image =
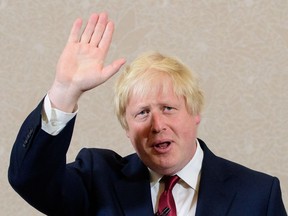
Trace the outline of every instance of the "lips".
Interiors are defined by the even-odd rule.
[[[168,140],[163,140],[155,142],[152,146],[157,153],[160,154],[158,153],[162,154],[166,153],[170,151],[172,142]]]
[[[171,143],[169,142],[164,142],[156,144],[153,146],[156,148],[164,149],[168,147]]]

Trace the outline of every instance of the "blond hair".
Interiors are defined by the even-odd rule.
[[[126,107],[129,101],[129,97],[132,95],[143,96],[152,90],[159,87],[159,83],[152,82],[160,74],[164,74],[170,77],[173,85],[174,91],[177,96],[183,96],[186,102],[186,107],[189,113],[194,114],[200,114],[203,108],[204,101],[202,92],[199,87],[197,75],[194,73],[178,59],[163,55],[154,51],[153,53],[145,53],[137,58],[128,66],[124,70],[120,75],[115,86],[115,93],[114,102],[116,114],[121,125],[125,129],[129,129],[125,118],[126,112]],[[161,82],[161,87],[163,91],[167,90],[168,86]]]

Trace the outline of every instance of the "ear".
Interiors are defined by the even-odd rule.
[[[199,125],[201,121],[201,117],[199,113],[198,115],[195,115],[195,119],[196,125]]]

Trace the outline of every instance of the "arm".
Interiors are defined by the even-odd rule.
[[[75,213],[67,215],[77,214],[77,211],[85,215],[85,210],[89,204],[88,195],[80,176],[75,172],[68,171],[66,165],[66,153],[69,147],[72,135],[75,117],[70,121],[58,135],[53,136],[43,131],[41,124],[42,118],[41,114],[43,105],[42,101],[37,108],[29,115],[22,125],[15,142],[11,155],[9,171],[9,180],[14,189],[28,202],[36,208],[49,215],[54,215],[67,210],[63,206],[65,202],[65,191],[75,195],[74,200],[77,205],[70,204],[69,207]],[[119,70],[121,66],[125,63],[124,59],[115,60],[111,65],[104,66],[105,59],[110,46],[114,29],[113,23],[109,21],[107,15],[103,13],[99,15],[95,14],[91,16],[82,34],[79,33],[82,25],[82,19],[77,19],[74,23],[68,41],[59,59],[57,66],[55,79],[48,93],[53,108],[66,112],[72,112],[77,107],[77,103],[80,97],[84,92],[94,88],[106,81]]]
[[[51,215],[57,215],[56,212],[62,212],[63,203],[63,195],[61,191],[69,189],[68,188],[80,191],[80,188],[84,186],[79,180],[81,179],[75,174],[73,178],[80,183],[73,188],[71,185],[62,185],[68,177],[68,173],[66,171],[66,153],[70,143],[75,119],[71,120],[58,136],[52,136],[45,132],[41,128],[41,119],[42,101],[37,107],[25,120],[20,129],[13,147],[10,159],[10,164],[8,174],[9,181],[11,185],[15,190],[20,195],[29,203],[36,208],[46,214]],[[88,198],[83,189],[81,193],[77,193],[79,200],[84,200]],[[78,208],[82,208],[82,212],[85,212],[80,201]]]

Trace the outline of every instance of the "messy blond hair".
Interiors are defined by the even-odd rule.
[[[167,75],[171,79],[175,94],[178,96],[183,96],[186,102],[186,107],[189,113],[194,114],[200,114],[203,108],[204,99],[203,98],[203,93],[199,87],[197,75],[194,73],[178,59],[163,55],[154,51],[153,53],[145,53],[137,58],[128,66],[124,70],[120,75],[115,86],[115,93],[114,102],[116,114],[121,125],[125,129],[129,129],[125,118],[126,112],[126,107],[129,101],[129,97],[132,95],[143,96],[151,91],[155,86],[155,78],[161,73]],[[168,87],[166,83],[161,83],[161,88],[165,91]],[[160,86],[157,82],[156,85]]]

